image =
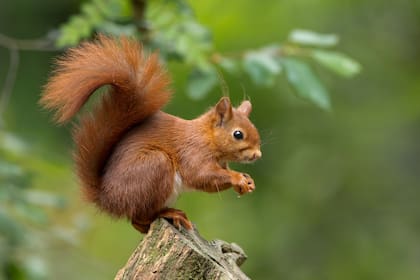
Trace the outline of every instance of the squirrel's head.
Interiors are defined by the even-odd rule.
[[[249,116],[252,110],[251,102],[247,100],[243,101],[237,108],[232,107],[229,97],[222,97],[216,105],[210,112],[213,116],[213,140],[217,150],[220,154],[220,159],[223,161],[230,161],[247,163],[252,162],[260,158],[262,154],[260,148],[260,137],[256,128],[249,119]]]

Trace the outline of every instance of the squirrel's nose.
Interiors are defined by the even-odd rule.
[[[262,154],[263,153],[259,150],[258,150],[254,152],[253,155],[253,160],[257,160],[257,159],[261,158]]]

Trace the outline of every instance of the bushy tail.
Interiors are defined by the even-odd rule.
[[[69,50],[57,63],[58,67],[47,84],[40,102],[46,108],[56,110],[55,118],[58,123],[63,123],[67,121],[79,111],[95,90],[104,85],[111,85],[109,89],[92,113],[85,113],[76,127],[73,135],[76,146],[75,156],[76,170],[88,200],[96,202],[100,186],[101,174],[113,147],[130,128],[158,110],[167,103],[172,93],[168,88],[170,80],[166,72],[159,63],[157,53],[147,57],[143,54],[141,43],[123,37],[118,39],[100,36],[95,41],[83,43],[78,47]]]

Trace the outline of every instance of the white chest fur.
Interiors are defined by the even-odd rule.
[[[178,172],[176,172],[174,178],[173,192],[172,193],[168,198],[165,203],[166,208],[167,207],[173,207],[177,200],[179,195],[184,192],[191,191],[193,190],[187,186],[184,185],[182,179],[182,178]]]

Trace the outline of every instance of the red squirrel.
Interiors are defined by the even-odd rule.
[[[93,41],[84,43],[67,51],[65,55],[57,60],[57,67],[45,87],[40,102],[45,108],[55,110],[55,121],[60,124],[67,122],[77,113],[97,89],[105,85],[110,85],[100,103],[90,112],[84,113],[72,132],[75,145],[74,158],[76,171],[87,199],[112,216],[128,218],[136,229],[143,233],[147,232],[152,221],[159,217],[167,218],[178,228],[192,229],[192,225],[183,211],[171,207],[180,193],[186,190],[199,190],[207,192],[218,192],[232,187],[241,195],[251,192],[256,188],[250,175],[229,169],[228,162],[252,162],[261,157],[259,132],[248,118],[252,108],[250,101],[244,101],[236,108],[232,107],[229,97],[222,97],[218,103],[204,114],[193,120],[185,120],[159,110],[169,101],[172,93],[169,87],[170,79],[166,71],[159,62],[157,53],[145,56],[141,43],[125,37],[115,38],[100,35]]]

